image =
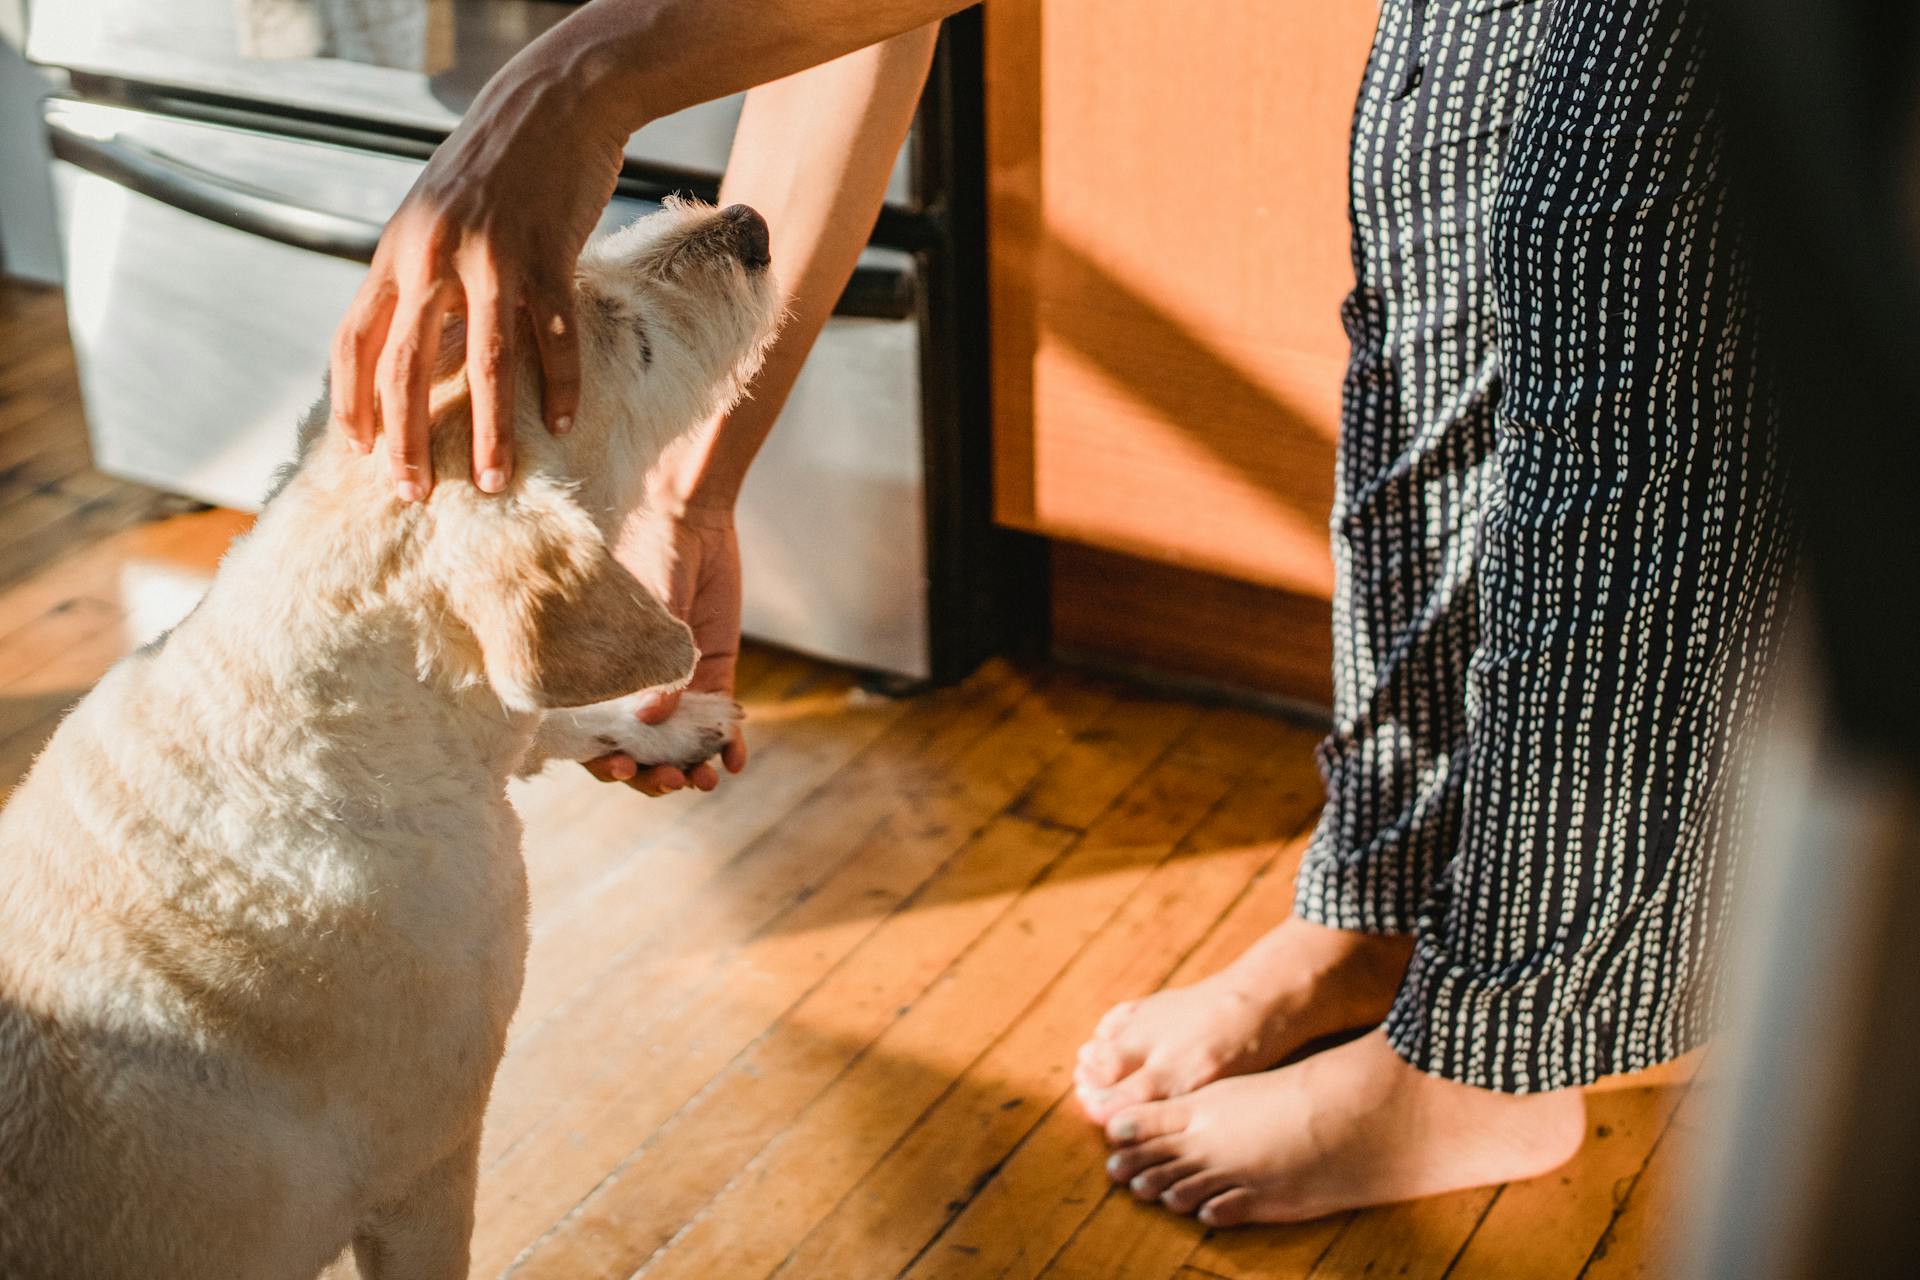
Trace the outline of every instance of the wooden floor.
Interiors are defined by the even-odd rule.
[[[1318,805],[1311,730],[1244,711],[1201,707],[1062,671],[991,664],[962,686],[899,702],[861,694],[846,673],[780,652],[749,648],[740,669],[755,762],[716,793],[650,801],[563,768],[519,788],[535,914],[527,984],[489,1119],[473,1261],[475,1276],[834,1280],[1020,1277],[1163,1280],[1368,1277],[1562,1278],[1655,1275],[1674,1215],[1663,1193],[1693,1104],[1683,1105],[1686,1066],[1593,1090],[1590,1142],[1574,1163],[1546,1178],[1285,1228],[1212,1233],[1108,1191],[1098,1135],[1075,1111],[1068,1086],[1074,1050],[1108,1005],[1220,965],[1288,910],[1290,874]],[[89,471],[58,297],[0,285],[0,781],[10,787],[61,713],[115,657],[185,609],[244,517],[182,505]]]

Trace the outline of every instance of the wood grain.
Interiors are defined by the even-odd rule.
[[[1332,631],[1330,606],[1326,600],[1068,543],[1057,543],[1050,556],[1052,641],[1058,656],[1163,679],[1167,677],[1279,697],[1316,710],[1331,707]]]

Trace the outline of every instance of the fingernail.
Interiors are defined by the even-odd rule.
[[[1148,1183],[1145,1173],[1135,1177],[1129,1184],[1130,1189],[1137,1194],[1143,1194],[1147,1191]]]
[[[554,420],[553,429],[555,435],[564,435],[570,433],[573,428],[574,422],[572,415],[561,415]]]
[[[1132,1142],[1138,1137],[1138,1126],[1136,1121],[1124,1119],[1114,1121],[1109,1131],[1112,1138],[1117,1141],[1124,1142]]]
[[[506,486],[508,477],[506,471],[501,468],[495,467],[484,470],[480,477],[479,486],[484,492],[493,493],[500,493]]]
[[[396,492],[402,501],[411,503],[421,501],[424,497],[424,491],[421,485],[414,481],[409,480],[399,482],[396,488]]]

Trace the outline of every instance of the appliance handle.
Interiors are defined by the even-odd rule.
[[[371,261],[383,228],[381,224],[291,203],[265,190],[208,172],[121,137],[100,138],[75,126],[55,107],[45,114],[50,148],[55,157],[175,208],[267,240],[363,264]]]
[[[383,224],[295,204],[263,189],[208,172],[120,136],[101,138],[71,123],[54,103],[44,113],[53,156],[167,205],[260,238],[354,262],[370,263],[382,232]],[[836,316],[903,320],[916,315],[917,289],[913,272],[863,265],[855,270],[833,311]]]

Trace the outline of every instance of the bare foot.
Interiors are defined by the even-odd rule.
[[[1243,1223],[1296,1221],[1351,1209],[1536,1176],[1560,1165],[1577,1151],[1584,1139],[1584,1102],[1578,1089],[1521,1096],[1481,1090],[1427,1075],[1401,1061],[1380,1030],[1278,1070],[1219,1081],[1187,1096],[1136,1106],[1118,1114],[1106,1126],[1114,1147],[1107,1173],[1142,1200],[1154,1200],[1217,1228]]]
[[[1404,973],[1411,948],[1410,940],[1330,928],[1290,916],[1226,969],[1198,983],[1119,1004],[1104,1017],[1080,1052],[1075,1077],[1077,1095],[1090,1118],[1101,1124],[1128,1106],[1185,1093],[1223,1077],[1267,1069],[1316,1039],[1376,1024],[1385,1016]]]

